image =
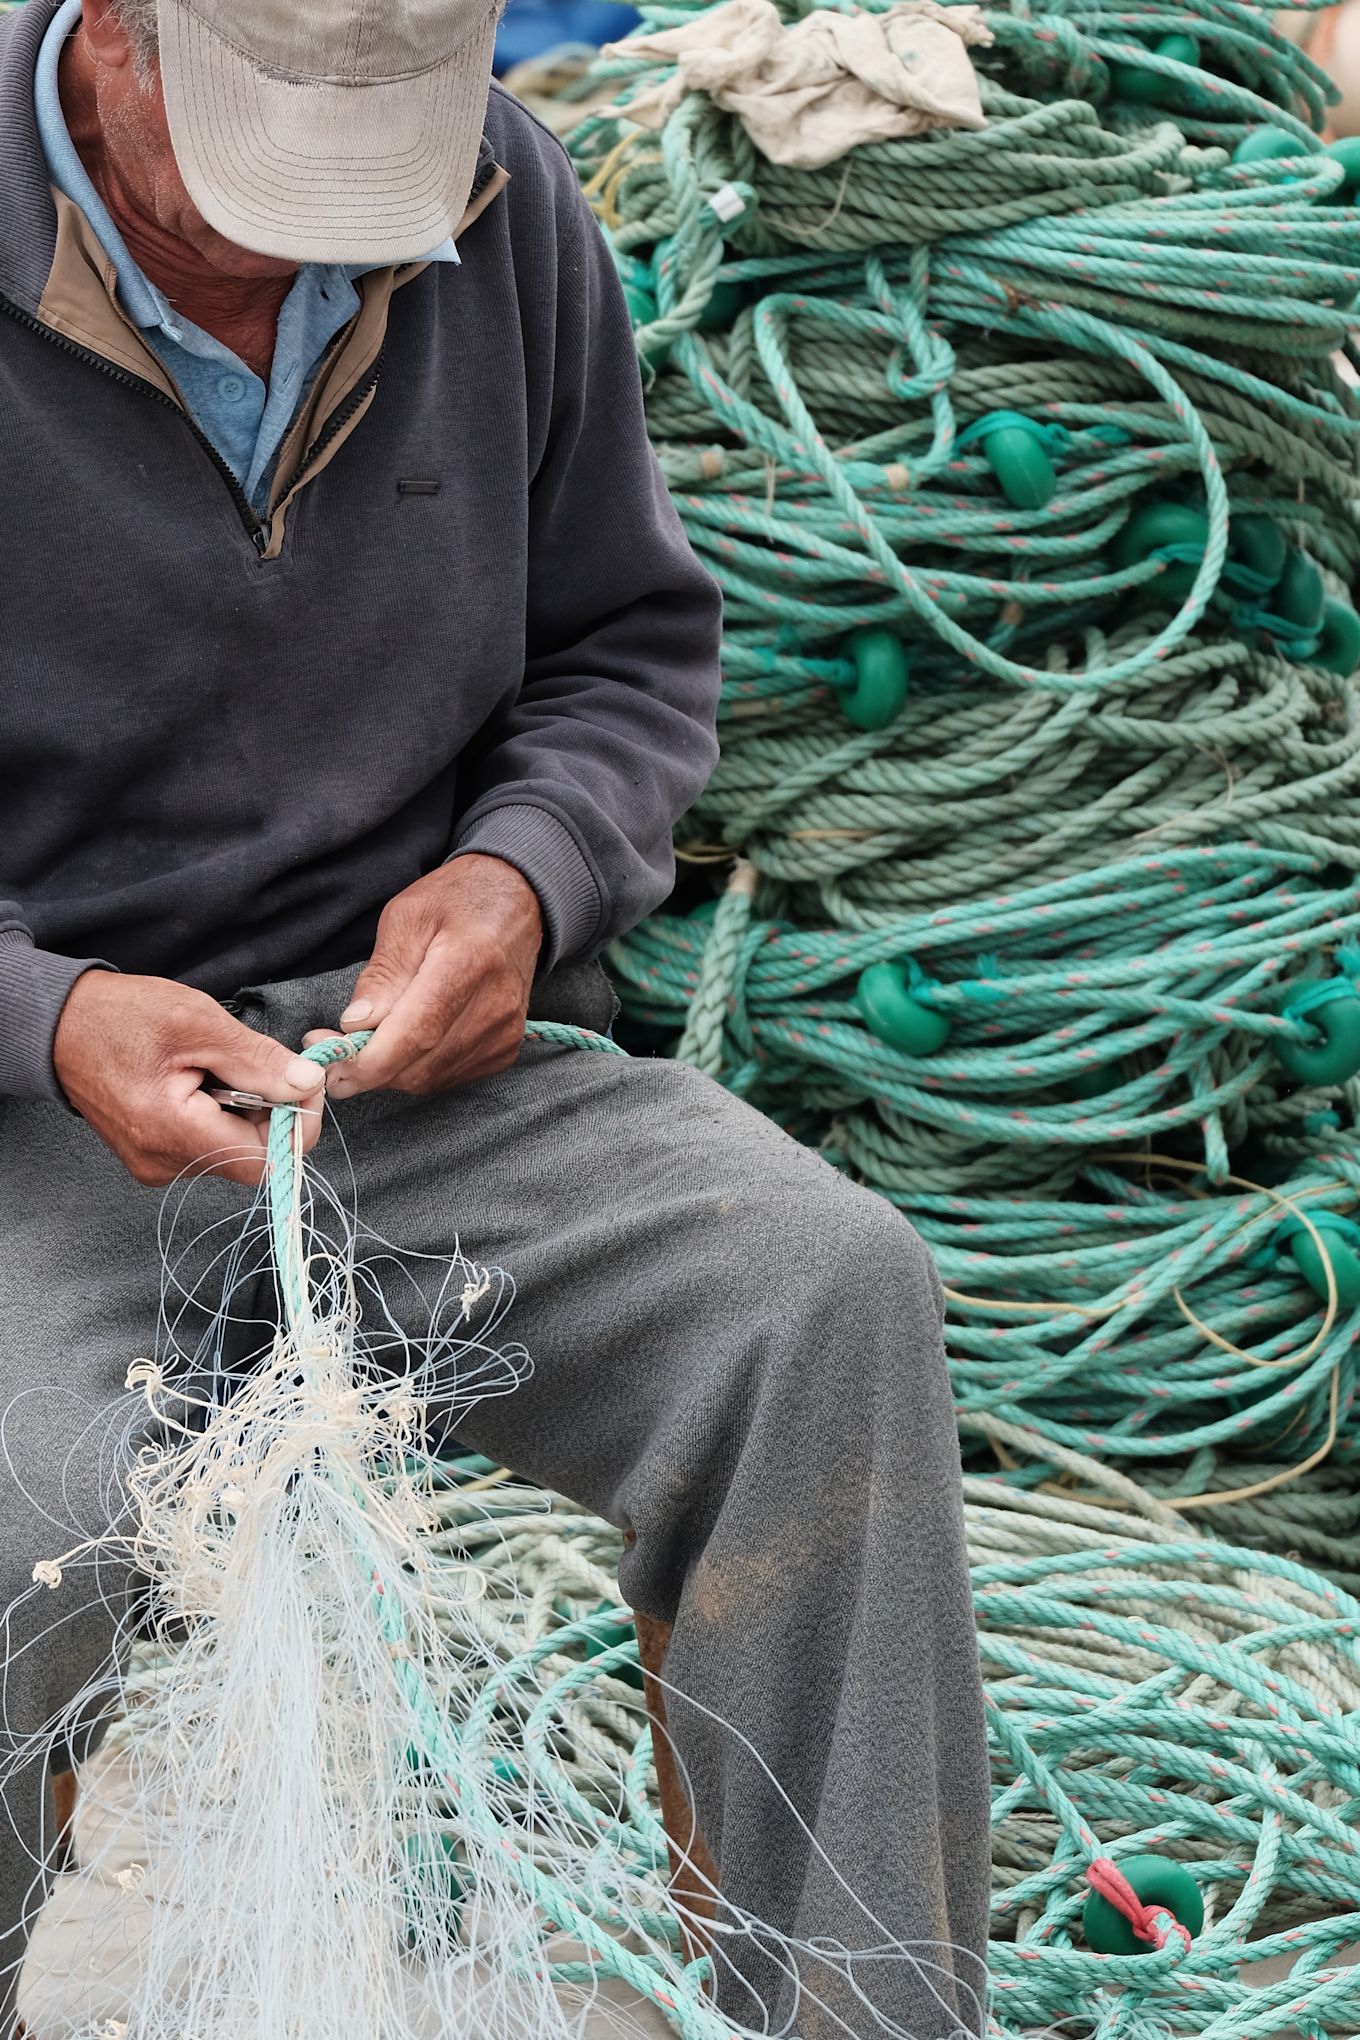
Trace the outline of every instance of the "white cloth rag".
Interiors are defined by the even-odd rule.
[[[937,0],[904,0],[880,13],[841,12],[820,6],[787,27],[772,0],[728,0],[686,25],[612,45],[604,54],[676,64],[671,76],[640,92],[626,107],[627,117],[648,128],[660,128],[688,92],[700,91],[737,116],[759,150],[772,162],[812,170],[836,160],[859,144],[904,138],[936,126],[980,127],[986,124],[968,46],[993,41],[978,6],[937,4]]]

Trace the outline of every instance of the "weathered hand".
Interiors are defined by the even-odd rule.
[[[416,1094],[437,1092],[508,1067],[518,1054],[544,927],[536,894],[515,869],[497,858],[468,854],[427,875],[394,898],[381,915],[372,957],[360,976],[340,1026],[348,1033],[372,1027],[374,1038],[353,1061],[332,1067],[326,1076],[331,1096],[340,1098],[383,1087]]]
[[[169,980],[89,970],[76,980],[62,1009],[53,1050],[56,1075],[69,1101],[140,1183],[163,1186],[182,1174],[218,1173],[250,1186],[260,1181],[267,1139],[267,1113],[244,1115],[215,1105],[203,1087],[206,1078],[283,1104],[304,1101],[304,1146],[313,1146],[322,1124],[323,1073],[275,1040],[249,1030],[207,994]]]

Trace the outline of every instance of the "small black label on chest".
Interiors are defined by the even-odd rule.
[[[441,484],[438,479],[422,477],[404,477],[397,480],[397,492],[399,496],[434,496],[440,492]]]

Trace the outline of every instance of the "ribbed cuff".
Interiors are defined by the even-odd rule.
[[[602,921],[603,903],[595,877],[569,829],[545,809],[523,804],[490,809],[474,819],[457,841],[453,856],[473,853],[497,857],[517,869],[537,894],[545,923],[545,938],[538,965],[540,973],[585,950],[593,942]]]
[[[76,960],[35,948],[26,936],[12,934],[0,937],[0,1095],[41,1098],[67,1103],[53,1069],[52,1046],[58,1020],[73,983],[88,969],[106,967],[92,959]]]

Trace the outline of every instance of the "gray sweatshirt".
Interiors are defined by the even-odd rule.
[[[282,451],[267,514],[259,517],[187,414],[169,374],[118,308],[109,265],[81,212],[49,188],[34,118],[34,60],[57,0],[28,0],[0,29],[0,420],[5,626],[0,636],[0,1093],[58,1096],[50,1044],[69,985],[90,960],[180,979],[215,994],[363,959],[386,900],[452,854],[475,851],[503,857],[535,887],[546,919],[544,965],[588,957],[662,900],[672,880],[671,827],[713,767],[719,597],[688,548],[648,446],[629,320],[607,251],[559,144],[505,93],[492,90],[482,159],[458,240],[462,267],[413,265],[364,277],[362,309],[333,345]]]

